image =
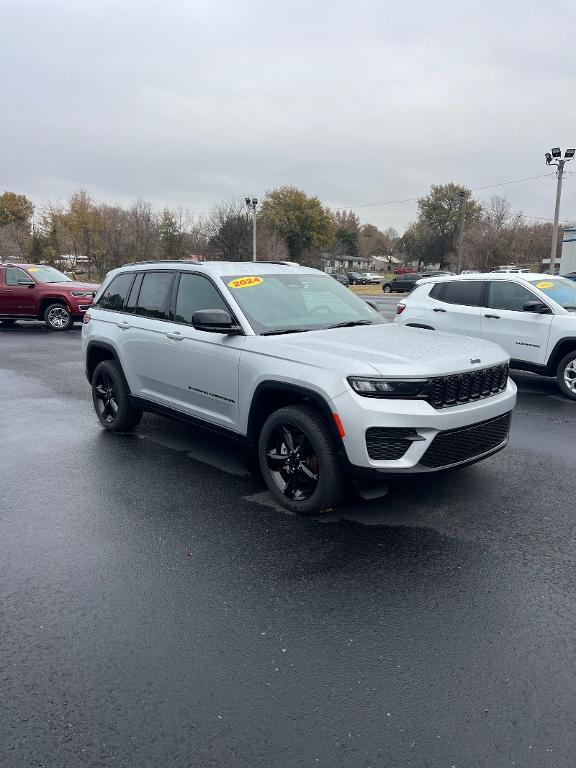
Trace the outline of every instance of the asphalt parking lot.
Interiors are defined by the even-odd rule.
[[[576,752],[576,532],[574,522],[574,445],[576,404],[561,398],[554,381],[514,372],[520,393],[508,449],[482,463],[458,471],[392,482],[387,498],[368,503],[352,500],[337,511],[307,520],[277,509],[270,501],[243,448],[184,425],[147,415],[133,435],[104,434],[94,415],[80,357],[80,332],[51,334],[37,323],[0,332],[0,488],[0,767],[41,768],[280,766],[461,768],[571,766]],[[383,299],[383,312],[389,318],[398,299]]]

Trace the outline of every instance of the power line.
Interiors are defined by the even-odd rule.
[[[532,180],[553,176],[556,175],[553,173],[548,173],[535,176],[520,178],[522,179],[509,180],[495,184],[469,188],[473,191],[479,191]],[[375,202],[355,205],[353,206],[344,206],[343,209],[352,209],[376,206],[381,206],[412,202],[417,202],[420,196],[410,198],[380,202]]]

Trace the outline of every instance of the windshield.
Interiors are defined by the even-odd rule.
[[[562,277],[553,279],[551,275],[550,279],[531,280],[529,282],[567,310],[576,310],[576,283]]]
[[[26,268],[27,272],[33,275],[36,280],[42,283],[52,283],[69,282],[71,279],[53,267],[47,266],[34,266]]]
[[[338,325],[375,324],[384,322],[378,312],[355,295],[347,288],[327,275],[301,273],[252,276],[225,276],[221,278],[233,295],[256,333],[260,334],[305,331],[324,329]]]

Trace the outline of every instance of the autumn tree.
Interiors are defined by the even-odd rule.
[[[440,263],[440,269],[444,268],[448,263],[450,255],[455,251],[457,237],[459,229],[462,195],[465,195],[465,219],[467,226],[479,219],[482,213],[482,208],[472,197],[469,190],[453,183],[442,185],[433,185],[428,195],[418,199],[419,216],[418,221],[419,225],[426,228],[432,236],[428,251],[431,261]]]
[[[230,200],[216,203],[204,223],[204,231],[207,238],[208,251],[210,256],[218,259],[236,261],[250,260],[252,256],[251,246],[252,238],[252,231],[251,224],[248,220],[244,201],[236,200]]]
[[[180,259],[183,255],[183,236],[177,220],[173,212],[166,208],[162,213],[159,224],[160,251],[163,259]]]
[[[263,201],[260,214],[260,218],[264,224],[279,233],[286,245],[291,260],[300,261],[305,251],[316,251],[324,247],[330,242],[334,232],[332,216],[329,210],[323,206],[318,197],[309,197],[303,191],[291,186],[284,186],[267,193]]]

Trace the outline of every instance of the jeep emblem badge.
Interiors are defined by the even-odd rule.
[[[479,359],[471,359],[470,362],[472,364],[476,364],[481,363],[481,360]]]

